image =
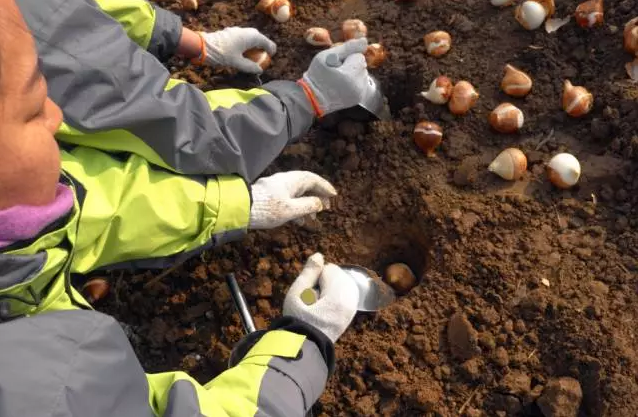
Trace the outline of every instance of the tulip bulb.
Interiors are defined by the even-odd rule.
[[[107,296],[110,289],[110,284],[108,280],[104,278],[92,278],[85,283],[82,288],[81,292],[86,299],[91,304]]]
[[[364,54],[368,68],[378,68],[385,60],[387,56],[386,50],[382,45],[378,43],[368,45]]]
[[[632,80],[634,81],[638,81],[638,57],[632,62],[630,62],[626,64],[626,69],[627,73]]]
[[[257,5],[256,9],[264,13],[269,15],[278,22],[283,23],[289,20],[292,14],[292,8],[291,4],[289,0],[260,0]]]
[[[466,81],[459,81],[453,88],[451,97],[448,103],[448,106],[451,112],[456,115],[462,115],[467,113],[476,103],[479,97],[478,93],[472,85]]]
[[[435,150],[441,143],[443,135],[443,130],[438,124],[431,122],[423,121],[416,124],[413,134],[413,138],[417,146],[429,157],[436,157]]]
[[[244,52],[243,56],[258,64],[263,70],[267,69],[271,64],[271,58],[266,51],[256,48],[251,48]]]
[[[403,263],[396,263],[388,266],[385,272],[385,279],[390,286],[397,292],[401,294],[407,293],[410,290],[417,284],[417,279],[409,266]]]
[[[505,74],[501,84],[501,89],[508,95],[516,97],[524,97],[531,91],[532,85],[532,78],[524,72],[508,64],[505,68]]]
[[[571,117],[580,117],[590,112],[593,106],[593,95],[585,88],[581,86],[573,86],[569,80],[565,80],[564,85],[563,97],[562,102],[563,108]]]
[[[327,29],[319,27],[313,27],[308,29],[305,33],[304,38],[309,45],[316,46],[331,46],[333,43],[331,39],[330,33]]]
[[[197,10],[198,6],[198,4],[197,0],[181,0],[182,8],[184,10],[188,11]]]
[[[494,6],[501,7],[505,7],[513,4],[515,0],[491,0],[491,4]]]
[[[437,104],[444,104],[448,102],[451,96],[453,88],[453,83],[448,77],[444,76],[439,76],[431,83],[428,92],[421,92],[422,96],[431,102]]]
[[[547,174],[551,182],[556,186],[563,189],[570,188],[578,182],[581,172],[581,168],[578,160],[572,155],[568,153],[560,153],[553,157],[547,165]]]
[[[588,0],[578,5],[575,12],[575,18],[579,26],[586,28],[591,28],[598,25],[602,25],[603,21],[603,0]]]
[[[342,24],[342,32],[343,40],[346,41],[352,39],[362,38],[367,36],[368,31],[366,26],[362,20],[356,19],[347,19]]]
[[[548,14],[545,8],[542,4],[534,0],[527,0],[516,8],[515,15],[516,20],[527,30],[533,30],[539,28],[545,20]]]
[[[637,56],[638,56],[638,16],[628,22],[625,26],[624,31],[624,47],[626,51]]]
[[[441,56],[445,54],[449,51],[451,47],[452,41],[450,34],[444,31],[435,31],[424,35],[424,42],[428,53],[432,56],[437,57]]]
[[[489,124],[497,131],[503,133],[515,133],[524,125],[524,116],[522,111],[511,103],[503,103],[493,110],[489,116]]]
[[[527,159],[523,152],[516,148],[509,148],[504,150],[492,161],[488,167],[488,170],[498,175],[505,180],[518,180],[523,175],[527,168]]]

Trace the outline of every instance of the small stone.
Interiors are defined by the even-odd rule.
[[[509,364],[509,355],[506,349],[502,347],[498,347],[495,352],[493,360],[498,366],[503,367],[503,368],[508,366]]]
[[[526,332],[526,326],[524,321],[520,319],[519,319],[515,322],[514,327],[514,329],[516,333],[522,334]]]
[[[452,355],[457,358],[463,360],[469,359],[475,356],[479,353],[478,342],[478,333],[463,313],[455,313],[450,319],[448,324],[447,333],[448,341]]]
[[[271,268],[271,264],[268,258],[260,258],[257,265],[256,270],[259,273],[263,273],[268,272]]]
[[[526,395],[531,389],[531,378],[526,374],[520,371],[514,370],[507,374],[503,379],[500,384],[500,388],[506,393],[515,395],[520,397]]]
[[[496,342],[493,335],[489,332],[482,332],[479,336],[479,345],[487,351],[491,351],[495,349],[496,347]]]
[[[561,377],[549,381],[536,403],[545,417],[577,417],[583,395],[580,384],[576,379],[569,377]]]
[[[504,324],[502,329],[504,333],[510,334],[513,333],[514,329],[514,323],[513,321],[508,319]]]
[[[546,278],[542,278],[541,281],[542,284],[547,287],[550,287],[550,281]]]

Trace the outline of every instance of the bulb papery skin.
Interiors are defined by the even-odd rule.
[[[547,165],[547,171],[550,181],[559,188],[566,189],[575,185],[578,181],[580,177],[581,171],[580,163],[578,161],[574,156],[568,153],[561,153],[554,156]]]

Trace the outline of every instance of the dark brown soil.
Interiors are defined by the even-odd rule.
[[[379,314],[360,314],[336,346],[338,368],[315,409],[315,415],[396,416],[540,416],[542,410],[554,410],[555,415],[574,415],[581,394],[580,416],[638,416],[637,299],[638,245],[638,87],[627,82],[623,64],[630,59],[622,50],[622,25],[638,13],[634,0],[606,0],[605,26],[586,31],[571,24],[552,34],[525,31],[514,21],[512,8],[496,9],[486,0],[429,0],[396,3],[390,0],[367,0],[368,11],[354,13],[368,24],[371,40],[380,41],[389,49],[389,61],[375,72],[384,87],[394,117],[391,122],[322,121],[301,143],[288,147],[271,170],[308,169],[330,179],[340,192],[334,208],[303,226],[289,226],[270,232],[251,232],[243,242],[225,246],[170,271],[149,286],[153,273],[114,275],[116,289],[102,307],[130,326],[131,339],[148,371],[183,369],[204,382],[225,370],[230,350],[244,334],[223,279],[223,272],[236,272],[261,329],[279,314],[285,292],[310,254],[320,250],[333,262],[360,263],[381,272],[392,262],[407,262],[422,280],[418,287]],[[215,2],[203,0],[198,12],[182,14],[190,28],[213,30],[232,25],[256,26],[278,43],[279,51],[262,80],[299,78],[317,51],[303,42],[302,33],[310,26],[338,27],[341,1],[297,0],[295,18],[281,25],[256,12],[252,1]],[[417,95],[439,74],[471,81],[482,95],[476,108],[466,117],[452,117],[446,109],[426,102]],[[578,187],[561,192],[548,185],[542,164],[563,149],[579,157],[584,172]],[[485,170],[488,163],[502,148],[518,146],[529,156],[529,171],[520,182],[506,183]],[[207,88],[255,86],[258,79],[210,69],[197,72],[179,62],[172,62],[172,73]],[[559,107],[563,79],[588,87],[596,97],[593,113],[581,119],[570,119]],[[527,123],[519,135],[502,135],[490,130],[486,115],[502,101],[514,101],[525,113]],[[438,158],[426,158],[411,141],[411,129],[420,118],[435,121],[446,130]],[[498,89],[506,62],[530,72],[535,82],[533,93],[525,99],[507,99]],[[435,28],[451,32],[454,48],[440,60],[426,56],[421,36]],[[577,1],[558,1],[558,17],[574,11]],[[163,3],[181,14],[178,4]]]

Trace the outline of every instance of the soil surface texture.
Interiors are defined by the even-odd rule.
[[[300,142],[288,147],[267,172],[308,169],[328,178],[340,192],[331,209],[308,221],[265,232],[250,232],[242,242],[227,245],[167,270],[112,274],[112,293],[96,306],[122,320],[147,371],[182,369],[204,383],[226,369],[232,347],[244,334],[224,280],[224,273],[235,272],[260,329],[279,315],[286,291],[310,255],[319,250],[332,262],[364,265],[382,274],[386,266],[397,261],[409,265],[421,282],[379,314],[360,313],[336,345],[337,369],[312,413],[316,416],[638,416],[638,286],[638,85],[630,83],[623,65],[632,59],[622,48],[623,24],[638,14],[635,0],[605,0],[605,24],[593,29],[581,29],[573,21],[551,35],[544,30],[526,31],[515,21],[513,7],[495,8],[486,0],[422,0],[416,1],[366,0],[366,6],[344,14],[341,0],[296,0],[294,17],[284,25],[256,11],[254,0],[219,1],[201,0],[197,12],[185,12],[172,0],[158,3],[181,15],[186,26],[198,30],[215,30],[234,25],[257,27],[279,45],[271,67],[259,79],[223,69],[198,69],[176,59],[167,64],[173,74],[205,88],[250,87],[275,79],[298,80],[318,49],[304,43],[303,34],[312,25],[336,30],[344,18],[362,18],[368,26],[370,42],[381,42],[388,50],[388,60],[372,73],[381,81],[393,120],[367,122],[340,117],[322,119]],[[468,80],[479,90],[480,100],[467,116],[456,116],[419,96],[436,76],[444,74],[456,81]],[[574,154],[582,164],[580,184],[568,190],[559,190],[548,183],[544,166],[554,154],[565,151]],[[520,181],[508,182],[487,171],[487,166],[502,149],[518,146],[528,157],[528,170]],[[560,109],[563,80],[587,87],[596,98],[592,113],[576,120]],[[498,134],[489,127],[487,116],[501,102],[512,102],[523,110],[526,124],[518,134]],[[504,66],[509,63],[529,73],[535,82],[532,93],[524,99],[507,98],[499,89]],[[420,119],[436,122],[444,128],[444,138],[435,158],[427,158],[411,139],[414,126]],[[422,37],[432,30],[447,30],[453,37],[453,48],[440,59],[427,56]],[[557,1],[557,17],[573,14],[578,1]]]

